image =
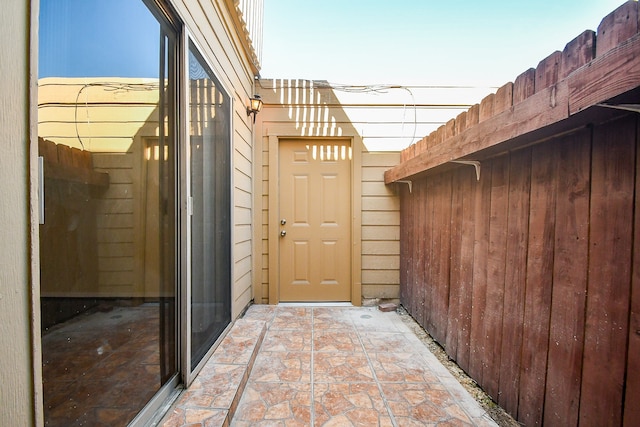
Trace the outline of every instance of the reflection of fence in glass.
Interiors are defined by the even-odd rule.
[[[151,212],[156,204],[159,189],[158,162],[169,158],[170,150],[169,145],[159,146],[160,131],[167,135],[167,119],[162,126],[159,122],[159,85],[157,79],[111,78],[107,81],[103,78],[45,78],[39,80],[38,125],[39,135],[63,147],[83,148],[89,153],[96,171],[108,173],[110,180],[109,187],[93,195],[96,212],[97,241],[95,250],[98,258],[97,288],[90,294],[117,297],[157,297],[160,292],[157,284],[159,256],[157,252],[158,241],[144,241],[159,232],[158,215]]]

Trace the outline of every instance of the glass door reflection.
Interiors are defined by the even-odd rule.
[[[221,86],[194,45],[190,43],[189,56],[190,174],[190,192],[192,200],[191,233],[191,298],[190,305],[191,315],[190,356],[191,370],[195,368],[231,321],[231,180],[230,98]]]
[[[45,223],[40,226],[41,298],[44,410],[46,426],[97,425],[127,425],[169,379],[176,375],[176,214],[175,61],[177,32],[162,15],[149,9],[142,0],[40,0],[38,118],[39,154],[44,160],[45,202]]]

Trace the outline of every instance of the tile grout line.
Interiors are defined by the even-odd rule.
[[[363,343],[360,333],[359,329],[355,326],[355,331],[366,358],[368,362],[370,368],[375,382],[388,413],[393,426],[398,427],[398,424],[395,418],[388,401],[383,391],[379,380],[376,374],[374,367],[367,350]]]

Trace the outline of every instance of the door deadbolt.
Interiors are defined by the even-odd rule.
[[[281,230],[280,235],[282,236],[280,237],[285,237],[286,235],[286,230]]]
[[[287,219],[281,219],[281,225],[285,225],[287,221],[285,220]]]

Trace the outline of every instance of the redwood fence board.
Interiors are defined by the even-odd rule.
[[[415,308],[415,317],[423,319],[425,301],[423,296],[427,289],[422,287],[424,281],[425,264],[423,244],[425,239],[426,227],[424,226],[425,216],[425,208],[423,204],[416,204],[415,208],[416,214],[413,225],[412,235],[421,237],[417,239],[413,239],[415,243],[413,255],[414,259],[413,270],[414,275],[413,280],[413,288],[414,292],[413,296],[415,300],[413,304]],[[424,198],[426,182],[416,184],[414,188],[415,195]]]
[[[627,355],[628,362],[626,376],[625,403],[624,426],[632,426],[640,420],[640,405],[638,405],[638,396],[640,396],[640,355],[640,209],[636,208],[634,222],[634,246],[633,251],[630,313],[629,330],[629,343]],[[636,136],[636,171],[640,166],[640,121],[638,121]],[[636,206],[640,198],[640,173],[636,172],[635,194]]]
[[[489,231],[491,180],[491,163],[483,165],[480,183],[476,187],[473,195],[474,201],[475,236],[473,264],[473,287],[472,296],[473,300],[471,316],[470,354],[469,374],[478,381],[482,378],[482,368],[485,361],[484,319],[486,308],[487,266]]]
[[[592,196],[590,218],[589,276],[586,320],[583,377],[580,410],[580,418],[586,420],[609,420],[612,425],[620,425],[622,418],[623,388],[625,371],[628,331],[632,234],[630,226],[633,222],[636,127],[635,116],[612,122],[609,126],[597,127],[594,132],[592,167]]]
[[[451,205],[452,205],[450,232],[450,276],[448,279],[449,283],[460,283],[460,286],[455,286],[451,287],[449,295],[449,313],[447,326],[447,330],[452,331],[458,331],[458,333],[450,333],[446,334],[445,348],[448,353],[454,355],[459,359],[458,350],[459,337],[463,322],[462,318],[463,312],[461,297],[463,290],[462,266],[465,264],[462,261],[462,244],[463,236],[462,231],[463,205],[464,207],[463,198],[464,191],[456,191],[452,193]],[[465,180],[466,176],[457,173],[453,179],[453,188],[462,188],[465,184]],[[464,365],[460,362],[460,366]]]
[[[559,138],[557,185],[557,194],[555,210],[555,226],[553,256],[553,267],[552,288],[551,311],[544,419],[545,424],[577,425],[580,393],[583,346],[585,301],[586,293],[587,250],[589,214],[589,170],[591,147],[591,132],[583,132],[577,134]]]
[[[424,234],[425,238],[423,241],[423,250],[425,262],[421,271],[422,277],[422,284],[426,283],[429,285],[422,290],[424,297],[423,313],[422,314],[423,324],[432,331],[435,330],[433,309],[434,289],[435,285],[434,280],[436,263],[439,261],[435,259],[434,246],[434,235],[438,232],[434,227],[435,191],[436,188],[434,179],[429,179],[423,193],[425,204],[426,231]]]
[[[520,362],[522,345],[522,335],[524,312],[524,300],[526,277],[528,230],[531,170],[531,150],[527,148],[511,154],[510,177],[508,203],[505,281],[504,296],[503,334],[501,352],[501,366],[499,378],[499,387],[500,393],[498,403],[510,413],[517,413],[518,405]]]
[[[493,161],[490,203],[490,218],[487,275],[485,319],[483,323],[484,329],[485,348],[482,378],[483,384],[489,394],[497,398],[499,390],[499,383],[502,330],[502,323],[504,304],[504,286],[506,262],[506,248],[509,178],[509,156],[503,156]]]
[[[460,266],[460,275],[458,281],[450,281],[450,283],[459,284],[460,302],[460,323],[457,330],[458,336],[458,344],[457,359],[459,364],[466,370],[469,365],[470,338],[473,298],[472,300],[473,284],[473,263],[465,262]],[[474,243],[475,237],[473,213],[474,211],[474,203],[473,196],[478,187],[474,169],[468,166],[464,171],[460,171],[457,175],[461,177],[463,181],[462,185],[453,189],[452,194],[463,193],[463,203],[461,215],[462,227],[461,254],[461,258],[465,260],[473,260],[474,254]],[[455,284],[452,288],[458,288]],[[454,190],[457,188],[461,189],[458,191]]]
[[[552,288],[548,285],[553,282],[553,265],[555,229],[555,213],[559,159],[559,145],[548,141],[532,151],[530,201],[526,270],[525,299],[522,337],[523,343],[521,358],[519,393],[518,417],[525,425],[532,426],[541,425],[542,421],[546,380],[546,372],[549,338],[551,299]]]
[[[434,311],[436,314],[436,321],[437,329],[436,334],[441,342],[445,342],[447,333],[450,285],[450,264],[451,256],[450,251],[451,241],[450,237],[451,233],[451,221],[452,173],[442,174],[442,179],[439,184],[441,190],[437,199],[434,213],[435,227],[436,232],[434,241],[435,243],[436,284],[433,288],[436,292],[434,296]]]

